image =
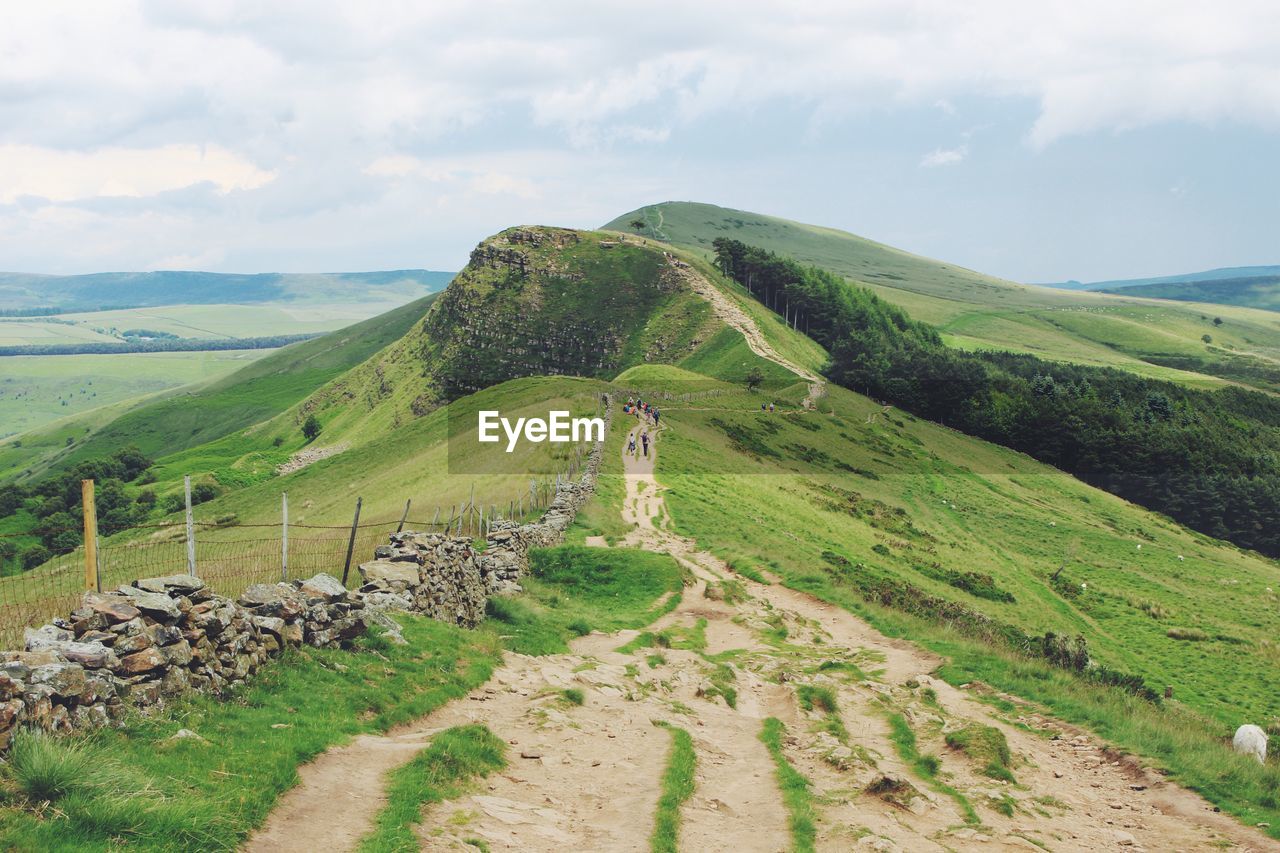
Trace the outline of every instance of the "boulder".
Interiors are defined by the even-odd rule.
[[[168,663],[165,655],[155,648],[151,647],[122,658],[116,671],[122,675],[133,676],[152,671]]]
[[[83,692],[86,683],[84,669],[79,664],[69,663],[52,663],[32,668],[27,689],[34,685],[44,685],[50,688],[52,697],[65,699],[78,696]]]
[[[134,581],[134,586],[147,592],[170,594],[175,591],[182,595],[186,595],[204,589],[206,585],[204,581],[194,576],[182,574],[143,579]]]
[[[124,597],[119,595],[90,592],[84,594],[83,600],[85,607],[103,616],[109,624],[124,623],[141,616],[141,612]]]
[[[379,559],[371,562],[360,564],[358,570],[366,583],[402,584],[407,587],[419,585],[420,581],[419,570],[416,562],[408,562]]]
[[[160,593],[149,592],[133,587],[122,587],[121,592],[128,596],[129,602],[146,616],[163,623],[174,623],[183,615],[175,601],[167,595]]]
[[[347,591],[339,579],[325,573],[321,573],[301,583],[297,590],[306,598],[308,604],[319,603],[329,603],[346,599]]]
[[[24,645],[27,651],[35,651],[53,646],[59,643],[75,640],[73,632],[53,625],[45,625],[38,628],[24,628]]]

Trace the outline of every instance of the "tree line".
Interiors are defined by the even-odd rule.
[[[1033,356],[1001,352],[965,352],[946,347],[936,329],[911,317],[869,291],[821,268],[806,266],[735,240],[720,238],[713,243],[721,268],[794,326],[824,345],[830,354],[827,376],[843,386],[959,430],[1016,449],[1126,499],[1162,513],[1191,528],[1277,558],[1280,554],[1280,398],[1231,386],[1213,391],[1193,389],[1112,369],[1046,361]]]

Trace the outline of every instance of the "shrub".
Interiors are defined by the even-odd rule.
[[[317,417],[311,413],[304,422],[301,429],[304,436],[308,442],[312,441],[319,436],[322,430],[321,425]]]

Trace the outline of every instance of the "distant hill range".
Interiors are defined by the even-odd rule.
[[[1232,305],[1280,311],[1280,265],[1230,267],[1179,275],[1086,283],[1075,281],[1054,283],[1047,286],[1069,290],[1081,290],[1153,298]]]
[[[66,276],[0,272],[0,313],[14,315],[41,313],[41,309],[54,309],[53,313],[80,312],[119,308],[153,307],[165,305],[246,304],[273,302],[327,302],[405,301],[445,288],[454,274],[450,272],[412,269],[391,271],[293,274],[289,273],[232,274],[191,271],[116,272]]]

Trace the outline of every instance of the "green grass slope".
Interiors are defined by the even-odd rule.
[[[668,202],[625,213],[603,227],[665,241],[709,257],[714,238],[728,237],[821,267],[865,284],[918,319],[938,326],[948,343],[956,347],[998,349],[1035,354],[1050,359],[1116,367],[1144,375],[1197,384],[1216,384],[1226,380],[1280,389],[1280,319],[1268,312],[1233,306],[1219,306],[1210,312],[1196,306],[1130,296],[1068,291],[1019,284],[901,251],[845,232],[707,204]],[[1222,325],[1212,323],[1214,316],[1222,317]]]
[[[481,243],[435,305],[403,337],[350,372],[330,382],[269,427],[286,435],[312,413],[324,424],[326,440],[362,441],[389,433],[449,401],[514,378],[549,374],[609,378],[630,366],[648,362],[674,362],[688,356],[721,328],[706,303],[681,285],[658,247],[621,243],[603,233],[523,226],[505,231]]]
[[[172,390],[161,398],[108,410],[97,410],[0,442],[0,481],[16,476],[25,476],[107,455],[125,446],[135,445],[154,458],[210,442],[267,419],[292,406],[319,387],[403,336],[425,313],[435,294],[320,338],[281,349],[232,374],[211,383]]]

